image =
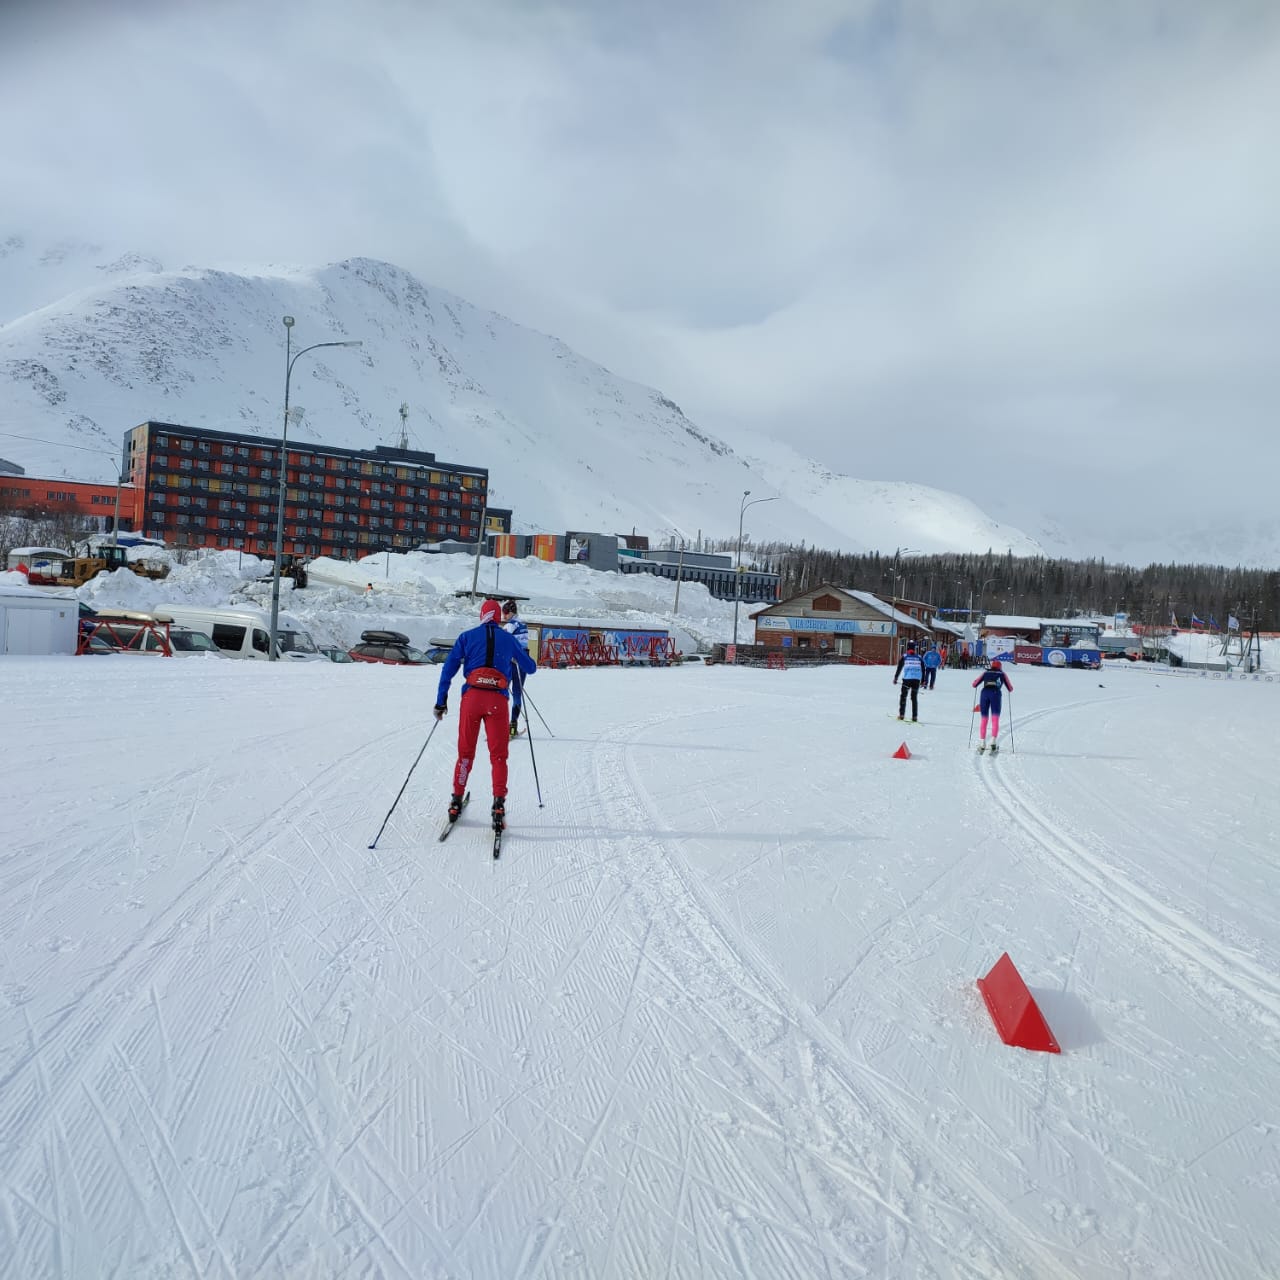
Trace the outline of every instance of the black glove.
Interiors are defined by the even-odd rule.
[[[435,718],[438,721],[442,719],[447,713],[447,703],[442,703],[435,706],[433,710]]]

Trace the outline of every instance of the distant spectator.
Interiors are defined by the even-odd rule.
[[[923,662],[924,672],[922,684],[922,689],[929,690],[934,687],[938,670],[942,662],[942,655],[936,645],[932,645],[923,655]]]

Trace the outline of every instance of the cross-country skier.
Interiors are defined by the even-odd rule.
[[[981,686],[979,709],[981,715],[979,753],[985,752],[987,745],[988,722],[991,728],[991,749],[993,753],[998,752],[998,734],[1003,692],[1006,688],[1011,694],[1013,687],[1003,669],[1000,659],[993,659],[988,667],[971,683],[974,688]]]
[[[518,668],[524,678],[536,672],[536,662],[500,624],[502,609],[496,600],[486,599],[480,608],[481,625],[460,633],[442,667],[434,715],[438,721],[448,712],[447,700],[451,681],[461,666],[464,674],[460,706],[457,760],[453,776],[453,791],[448,811],[451,822],[461,813],[468,778],[472,769],[480,727],[484,723],[492,770],[493,797],[492,816],[496,831],[504,827],[508,769],[508,689],[513,670]]]
[[[901,676],[901,689],[899,699],[898,720],[904,720],[907,697],[910,692],[912,708],[912,722],[918,720],[918,692],[923,676],[924,669],[922,660],[916,651],[915,641],[909,641],[904,652],[899,659],[892,682],[897,685]]]
[[[527,652],[529,648],[528,627],[518,615],[517,601],[508,598],[502,605],[504,629],[515,638],[518,644]],[[509,736],[513,738],[520,733],[518,721],[522,707],[523,697],[522,681],[517,670],[513,668],[512,681],[512,701]]]
[[[927,690],[933,689],[936,681],[937,672],[943,661],[943,656],[936,645],[932,645],[923,655],[924,674],[922,687]]]

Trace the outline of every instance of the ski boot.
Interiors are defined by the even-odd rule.
[[[981,740],[977,749],[978,754],[984,754],[987,748],[987,744],[985,740]]]
[[[898,721],[903,721],[905,718],[904,714],[899,713],[897,717]]]
[[[452,795],[448,809],[448,819],[450,823],[456,822],[462,810],[464,802],[464,797],[461,793]]]
[[[514,739],[519,736],[520,732],[517,722],[513,719],[510,723],[509,730],[509,738]]]
[[[505,797],[495,797],[492,806],[492,822],[495,833],[501,833],[505,828]]]
[[[997,741],[992,741],[990,748],[992,756],[993,755],[997,754],[999,750],[999,745]]]

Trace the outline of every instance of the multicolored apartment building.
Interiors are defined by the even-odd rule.
[[[327,556],[349,558],[389,549],[405,551],[427,542],[450,540],[475,542],[480,536],[482,519],[487,531],[509,531],[511,511],[487,509],[488,469],[439,461],[433,453],[381,446],[366,451],[292,440],[287,446],[283,553],[304,557]],[[128,432],[125,442],[125,476],[138,498],[137,530],[175,546],[233,547],[262,556],[274,555],[277,516],[280,445],[260,437],[149,420]]]

